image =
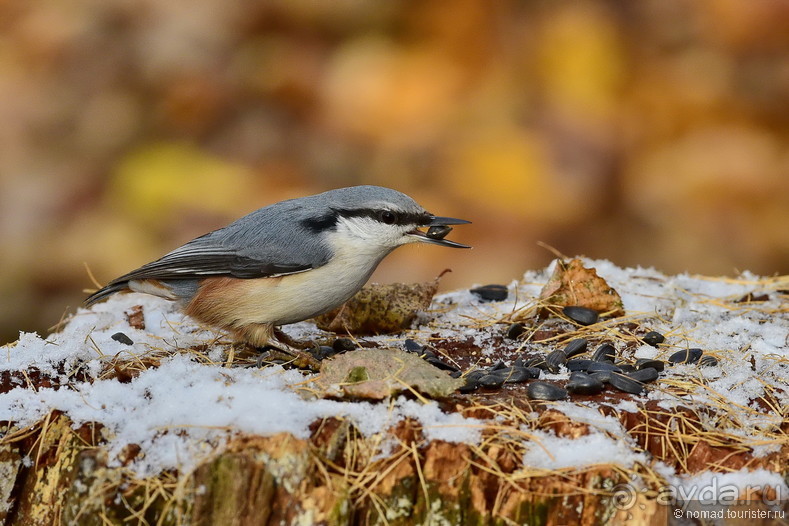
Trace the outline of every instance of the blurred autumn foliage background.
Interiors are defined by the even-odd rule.
[[[83,289],[92,286],[85,265],[103,282],[155,258],[186,241],[268,203],[346,185],[378,183],[408,192],[434,213],[468,218],[475,223],[456,229],[451,238],[476,246],[471,252],[427,247],[400,249],[381,265],[375,281],[425,281],[451,266],[442,289],[513,280],[527,269],[544,266],[553,256],[535,243],[542,240],[567,254],[606,258],[620,265],[654,266],[663,271],[730,275],[744,269],[767,275],[787,272],[789,242],[789,2],[781,0],[509,1],[365,1],[89,0],[80,2],[5,0],[0,7],[0,343],[16,339],[19,330],[46,330],[84,298]]]

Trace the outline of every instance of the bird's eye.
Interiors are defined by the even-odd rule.
[[[390,225],[395,223],[397,218],[394,212],[388,210],[380,211],[379,217],[381,222]]]

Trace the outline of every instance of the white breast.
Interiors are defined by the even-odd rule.
[[[329,234],[333,236],[334,256],[326,265],[303,272],[276,278],[265,278],[248,281],[243,294],[236,300],[235,311],[242,314],[241,318],[249,321],[253,319],[260,323],[271,323],[278,325],[293,323],[314,317],[340,305],[354,295],[367,281],[379,263],[390,251],[370,250],[369,245],[362,247],[344,235]]]

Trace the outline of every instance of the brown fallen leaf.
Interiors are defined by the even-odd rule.
[[[335,396],[380,400],[403,391],[413,390],[430,397],[435,398],[448,396],[464,384],[464,380],[450,377],[448,373],[429,364],[414,354],[395,349],[364,349],[345,353],[324,361],[317,382],[324,392],[323,397]]]
[[[131,327],[138,329],[145,330],[145,324],[143,311],[143,307],[140,305],[136,305],[128,309],[125,313],[127,321]]]
[[[561,307],[570,306],[582,306],[612,317],[622,316],[625,314],[621,297],[602,277],[598,276],[594,268],[585,268],[581,260],[576,258],[566,263],[559,259],[553,274],[540,293],[540,299],[544,305]]]
[[[395,283],[391,284],[371,284],[364,287],[353,297],[340,307],[314,318],[319,329],[335,332],[344,332],[362,335],[380,334],[397,332],[409,328],[418,311],[428,308],[437,289],[440,278],[446,270],[432,281],[428,282],[412,284]]]

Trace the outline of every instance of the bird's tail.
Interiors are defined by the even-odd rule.
[[[129,285],[127,281],[122,281],[120,282],[114,282],[109,284],[95,292],[86,298],[83,303],[87,307],[105,299],[111,295],[124,290],[129,290]]]

